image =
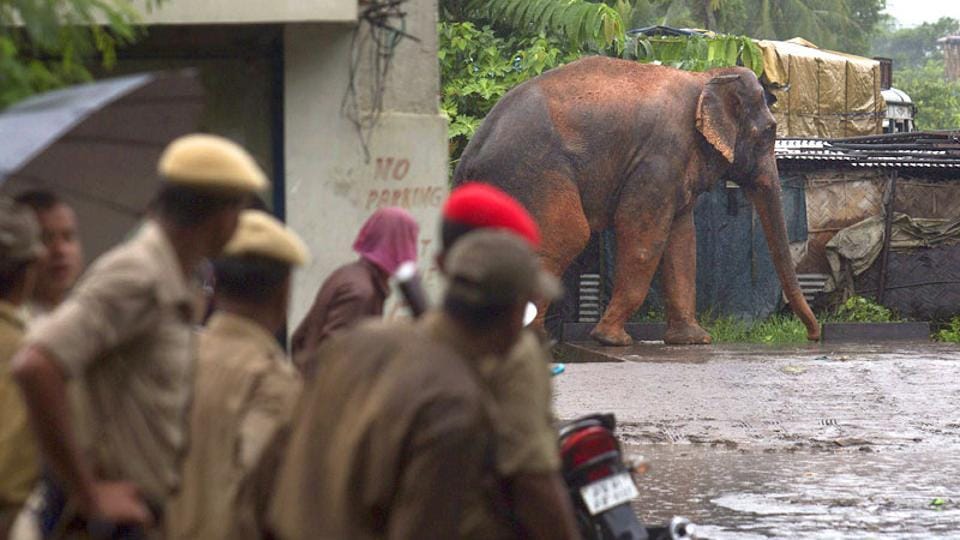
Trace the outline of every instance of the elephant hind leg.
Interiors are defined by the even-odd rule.
[[[550,186],[547,194],[541,198],[534,212],[541,230],[542,243],[539,251],[544,269],[561,279],[569,266],[583,250],[589,241],[591,232],[589,223],[583,209],[579,191],[571,180],[557,173],[545,173],[542,179],[543,183]],[[543,329],[548,303],[542,302],[537,305],[539,313],[534,326]],[[565,291],[565,294],[573,294],[573,291]]]

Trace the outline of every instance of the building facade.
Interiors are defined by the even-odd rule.
[[[168,0],[154,10],[143,9],[149,33],[142,42],[123,52],[115,73],[192,67],[198,69],[208,93],[207,107],[199,129],[226,136],[248,147],[274,181],[271,209],[304,237],[315,257],[296,278],[291,324],[299,323],[322,280],[336,267],[355,258],[350,246],[363,221],[380,206],[403,206],[413,213],[421,224],[421,267],[429,290],[438,288],[438,277],[432,263],[437,240],[439,210],[447,192],[446,118],[439,112],[439,70],[437,58],[437,0],[410,0],[395,7],[383,0],[314,0],[310,2],[246,0]]]

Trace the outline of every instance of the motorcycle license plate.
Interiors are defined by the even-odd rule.
[[[581,496],[591,515],[595,515],[614,507],[627,502],[638,496],[639,493],[629,473],[624,472],[598,481],[585,486],[580,490]]]

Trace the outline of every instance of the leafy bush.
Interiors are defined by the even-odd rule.
[[[0,109],[32,94],[91,79],[87,63],[96,61],[109,70],[115,63],[118,48],[132,43],[144,35],[144,28],[139,25],[141,18],[132,0],[1,0],[0,5]],[[149,10],[157,6],[165,0],[147,0],[145,4]]]
[[[947,325],[946,327],[938,331],[934,336],[937,341],[956,343],[960,343],[960,316],[953,318]]]
[[[576,49],[565,47],[556,39],[541,34],[530,37],[500,37],[489,26],[479,27],[470,22],[440,23],[439,32],[440,47],[438,52],[442,76],[442,88],[441,109],[450,118],[448,131],[451,160],[456,160],[488,112],[505,93],[515,86],[547,70],[576,59],[581,55]]]
[[[945,79],[945,69],[943,60],[931,60],[919,68],[898,69],[896,76],[896,86],[908,94],[917,106],[916,122],[917,128],[922,130],[955,129],[960,128],[960,81],[949,81]]]
[[[711,36],[694,35],[688,36],[666,37],[662,36],[650,37],[639,37],[630,41],[623,56],[643,62],[655,62],[689,71],[703,71],[714,68],[734,66],[740,64],[753,70],[759,78],[763,71],[763,60],[761,51],[750,37],[726,35]]]
[[[852,296],[841,305],[837,310],[835,315],[827,318],[832,322],[894,322],[898,320],[894,313],[889,309],[870,300],[859,296]]]

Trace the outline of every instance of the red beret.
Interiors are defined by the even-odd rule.
[[[524,207],[513,198],[501,190],[489,184],[475,182],[465,184],[453,190],[443,207],[442,214],[444,220],[455,222],[477,228],[496,228],[509,230],[523,237],[535,248],[540,245],[540,232],[536,223]]]

